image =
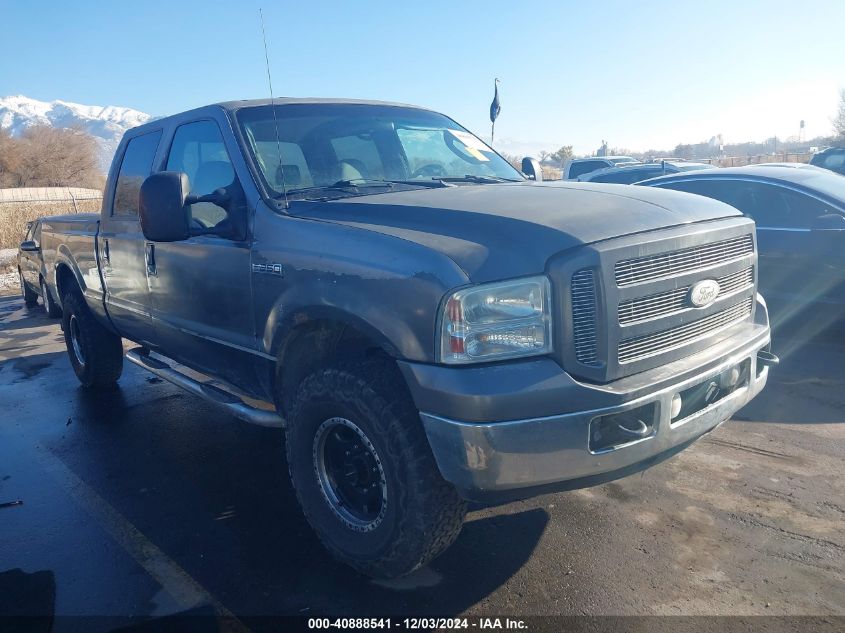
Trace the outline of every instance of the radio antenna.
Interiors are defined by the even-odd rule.
[[[263,17],[263,10],[259,8],[264,49],[270,95],[270,99],[275,131],[275,137],[279,162],[278,168],[282,179],[284,202],[284,208],[287,210],[289,206],[283,162],[282,158],[280,138],[275,106],[267,44],[266,35]]]

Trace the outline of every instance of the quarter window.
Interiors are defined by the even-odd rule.
[[[141,185],[151,172],[153,162],[161,135],[161,131],[155,131],[132,138],[127,145],[118,175],[114,196],[112,215],[117,216],[137,216],[139,212],[139,194]]]

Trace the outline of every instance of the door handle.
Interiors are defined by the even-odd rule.
[[[147,273],[154,276],[158,273],[156,271],[155,252],[155,244],[148,242],[145,245],[145,258]]]

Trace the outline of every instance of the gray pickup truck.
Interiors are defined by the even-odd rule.
[[[495,503],[551,491],[590,486],[641,470],[675,453],[722,423],[763,388],[772,363],[767,308],[757,292],[755,225],[730,206],[698,196],[650,188],[543,181],[535,163],[527,159],[522,174],[471,133],[440,113],[404,105],[342,100],[282,99],[223,103],[156,120],[127,132],[111,165],[101,215],[44,218],[41,239],[48,285],[60,304],[70,362],[83,385],[96,388],[119,380],[124,357],[251,422],[284,427],[290,476],[305,516],[332,555],[368,575],[395,576],[413,571],[450,546],[460,530],[468,501]],[[125,353],[124,338],[138,345]]]

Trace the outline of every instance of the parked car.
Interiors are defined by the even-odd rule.
[[[591,485],[627,475],[665,458],[721,424],[764,387],[771,358],[767,310],[749,273],[756,260],[754,224],[730,206],[686,194],[637,187],[621,197],[605,185],[540,181],[535,161],[525,161],[528,181],[485,143],[444,115],[415,107],[362,101],[280,99],[228,102],[158,119],[127,132],[119,145],[105,188],[102,216],[44,218],[42,236],[50,283],[61,298],[65,339],[71,366],[84,387],[111,385],[121,376],[124,337],[140,345],[127,359],[248,421],[285,428],[288,470],[305,517],[335,557],[366,574],[391,577],[413,571],[447,548],[459,533],[468,501],[495,502]],[[215,378],[221,390],[179,371],[173,361]],[[274,412],[248,406],[236,392],[273,404]],[[732,278],[729,293],[719,294],[714,279]]]
[[[692,171],[711,168],[709,164],[690,162],[666,162],[658,164],[622,164],[618,166],[606,168],[591,172],[579,177],[578,181],[624,184],[632,184],[643,180],[662,175],[687,171]]]
[[[650,179],[639,184],[698,194],[730,204],[756,221],[759,244],[759,272],[760,286],[767,299],[781,310],[790,305],[791,310],[782,312],[786,315],[798,308],[826,309],[832,318],[841,319],[845,312],[845,179],[828,171],[811,167],[786,169],[781,166],[755,165],[744,167],[691,172]]]
[[[828,148],[814,154],[810,160],[810,164],[833,171],[841,175],[845,175],[845,148],[840,147],[838,148]]]
[[[747,165],[744,167],[755,168],[762,167],[766,168],[773,167],[781,167],[795,169],[801,169],[822,170],[823,168],[807,163],[787,162],[772,162],[770,163],[756,163]]]
[[[31,307],[35,306],[40,295],[43,302],[44,307],[50,317],[55,318],[61,315],[61,310],[54,300],[47,284],[44,263],[41,248],[41,224],[40,219],[27,223],[24,238],[19,247],[18,254],[18,267],[20,287],[26,306]]]
[[[623,156],[607,156],[603,157],[597,157],[574,159],[570,160],[565,166],[563,180],[573,180],[578,178],[578,177],[596,170],[626,164],[639,164],[639,161],[631,157]]]

